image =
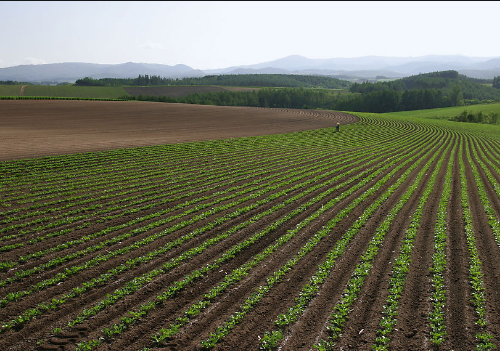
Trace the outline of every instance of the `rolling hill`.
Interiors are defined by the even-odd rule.
[[[417,74],[449,70],[455,70],[462,74],[472,78],[491,79],[500,75],[500,57],[493,58],[481,57],[470,57],[458,55],[431,55],[419,57],[390,57],[370,56],[351,58],[312,59],[297,55],[293,55],[281,59],[257,64],[206,70],[198,70],[182,64],[171,66],[163,64],[139,63],[130,62],[119,64],[99,64],[74,62],[34,65],[22,65],[4,68],[0,68],[0,81],[15,81],[36,83],[51,82],[71,82],[87,77],[96,78],[134,78],[140,75],[154,75],[167,78],[201,77],[214,74],[289,74],[326,75],[338,78],[371,78],[376,77],[401,78]]]

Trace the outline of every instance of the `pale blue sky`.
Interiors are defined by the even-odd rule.
[[[276,1],[233,1],[163,1],[96,1],[0,1],[0,68],[26,64],[58,63],[62,62],[117,63],[131,62],[156,63],[171,65],[184,64],[196,69],[212,69],[266,62],[292,55],[300,55],[314,59],[371,56],[417,57],[430,54],[443,55],[461,55],[477,57],[500,57],[500,46],[498,42],[500,1],[431,1],[427,2],[331,1]]]

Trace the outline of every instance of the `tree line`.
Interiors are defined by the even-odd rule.
[[[380,113],[402,111],[471,105],[481,103],[500,101],[500,90],[486,86],[459,74],[455,71],[443,71],[409,77],[389,82],[369,83],[355,83],[350,86],[350,94],[341,94],[332,90],[325,89],[295,88],[265,88],[252,92],[217,92],[192,94],[186,97],[176,98],[151,96],[123,97],[131,99],[227,106],[250,106],[280,108],[321,109]]]
[[[451,118],[449,120],[460,122],[478,123],[485,124],[497,124],[499,121],[499,114],[495,112],[484,113],[481,111],[475,114],[466,110],[461,113]]]
[[[424,90],[398,91],[390,90],[367,93],[346,94],[325,90],[317,90],[302,88],[264,88],[257,91],[247,92],[216,92],[191,94],[185,97],[149,96],[124,96],[119,99],[126,99],[146,101],[167,102],[225,106],[246,106],[276,108],[322,109],[379,113],[432,108],[458,106],[465,105],[458,89],[452,97],[445,96],[442,92],[429,89]]]
[[[346,89],[350,87],[351,82],[330,77],[324,76],[303,75],[269,74],[243,74],[221,75],[211,75],[195,78],[184,78],[180,79],[176,78],[163,78],[159,76],[158,75],[140,75],[136,78],[106,78],[96,79],[88,77],[76,80],[75,85],[80,86],[163,86],[196,85],[234,86],[255,87],[298,87],[315,88],[338,89]]]
[[[25,82],[11,81],[13,80],[1,81],[0,79],[0,85],[33,85],[30,83]]]
[[[206,85],[260,87],[294,87],[315,88],[338,89],[344,89],[350,86],[352,82],[326,76],[306,75],[280,74],[232,74],[230,75],[210,75],[198,78],[186,78],[175,81],[172,85]]]
[[[424,90],[433,89],[442,91],[444,95],[451,95],[459,88],[462,92],[464,100],[481,100],[496,99],[500,97],[500,93],[496,89],[492,89],[480,80],[461,75],[456,71],[450,70],[416,75],[399,79],[394,81],[373,83],[353,83],[349,89],[351,92],[366,93],[377,91],[395,90],[395,91],[418,90]],[[496,77],[493,81],[495,85],[495,79],[499,80],[500,77]]]
[[[493,82],[492,86],[495,88],[500,89],[500,76],[498,76],[493,78]]]
[[[224,106],[242,106],[257,107],[280,108],[313,109],[334,109],[338,100],[343,98],[343,94],[325,89],[289,88],[265,88],[252,91],[235,92],[231,91],[200,93],[196,93],[183,97],[153,96],[142,95],[136,96],[123,96],[119,99],[124,99],[144,101],[166,102]]]

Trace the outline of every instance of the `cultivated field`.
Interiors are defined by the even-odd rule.
[[[158,86],[146,87],[142,86],[126,87],[94,86],[87,86],[65,85],[56,86],[44,85],[0,85],[0,97],[6,96],[13,97],[23,96],[30,97],[57,97],[76,98],[117,99],[124,96],[129,95],[137,96],[141,95],[146,96],[153,96],[184,97],[191,94],[200,93],[232,91],[256,91],[260,88],[213,86]]]
[[[34,124],[22,131],[12,118],[7,129],[18,137],[36,132],[43,152],[39,155],[35,142],[28,148],[18,147],[1,162],[0,216],[0,350],[253,350],[264,349],[297,350],[487,350],[500,346],[500,143],[497,126],[488,126],[490,133],[470,124],[407,117],[403,119],[371,114],[352,115],[335,111],[280,110],[127,102],[47,101],[33,110],[33,101],[0,101],[1,123],[22,107],[7,104],[25,104],[17,119],[28,118]],[[38,125],[33,116],[41,115],[49,102],[65,106],[65,111],[45,115]],[[173,107],[186,109],[181,119],[168,114]],[[89,140],[83,150],[75,139],[82,134]],[[147,129],[161,126],[161,131],[152,138]],[[198,130],[197,137],[179,137],[193,129]],[[338,120],[342,125],[338,134],[333,127]],[[125,103],[122,113],[112,114]],[[156,116],[148,109],[160,109]],[[196,115],[197,125],[189,118]]]
[[[260,88],[232,87],[210,86],[159,86],[155,87],[123,87],[127,94],[134,96],[144,95],[145,96],[165,96],[177,98],[178,97],[184,97],[192,94],[201,93],[212,93],[228,91],[255,91]]]
[[[342,124],[357,122],[357,118],[347,114],[324,111],[238,107],[225,107],[129,101],[26,100],[0,100],[0,160],[36,157],[81,152],[109,150],[119,148],[156,145],[227,138],[287,133],[333,126],[337,121]]]

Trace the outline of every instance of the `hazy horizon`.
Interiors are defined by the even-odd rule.
[[[195,69],[214,69],[262,63],[296,55],[311,59],[352,58],[371,56],[396,57],[418,57],[430,55],[454,55],[491,58],[500,57],[500,48],[496,45],[497,19],[500,8],[500,2],[478,1],[450,2],[420,1],[410,2],[374,1],[319,2],[313,1],[285,2],[249,1],[165,1],[161,2],[135,1],[116,2],[82,1],[2,1],[0,5],[0,29],[7,34],[0,37],[0,68],[20,65],[73,62],[115,64],[130,62],[174,65],[183,64]]]

